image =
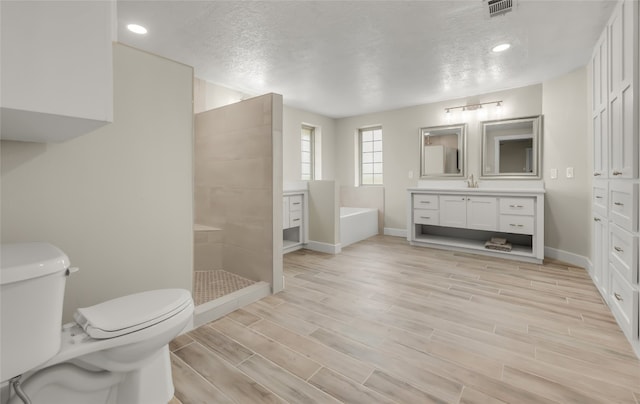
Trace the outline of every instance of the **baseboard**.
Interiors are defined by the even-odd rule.
[[[384,230],[384,235],[386,235],[400,237],[406,238],[407,236],[407,230],[403,228],[389,228],[385,227]]]
[[[342,247],[340,243],[336,244],[332,244],[320,242],[309,240],[304,248],[315,251],[330,254],[340,254]]]
[[[544,251],[545,258],[546,257],[554,259],[574,265],[578,267],[581,267],[588,271],[591,271],[592,264],[589,258],[573,253],[545,246]]]

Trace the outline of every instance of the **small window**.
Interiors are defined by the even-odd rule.
[[[314,169],[314,141],[315,129],[316,128],[304,125],[301,130],[301,180],[315,180]]]
[[[383,168],[382,145],[382,127],[374,127],[372,128],[360,129],[359,133],[360,155],[360,185],[383,185]]]

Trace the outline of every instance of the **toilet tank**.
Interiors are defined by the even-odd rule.
[[[1,244],[0,252],[0,383],[46,362],[60,350],[62,313],[64,292],[69,259],[60,249],[48,243],[17,243],[15,244]]]

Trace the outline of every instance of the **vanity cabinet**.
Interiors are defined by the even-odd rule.
[[[544,255],[544,189],[527,190],[523,189],[505,190],[497,190],[473,188],[461,189],[412,188],[408,190],[408,240],[411,245],[466,251],[538,263],[542,262]],[[486,248],[484,243],[493,237],[504,238],[512,245],[511,251],[500,251]]]
[[[460,195],[440,195],[440,226],[465,228],[481,230],[496,231],[498,219],[496,209],[497,201],[496,197]]]
[[[283,221],[282,225],[283,231],[283,253],[294,251],[300,249],[307,243],[308,237],[307,225],[308,221],[307,202],[308,198],[306,192],[290,192],[283,195],[283,212],[282,217]]]
[[[593,136],[593,156],[594,178],[592,192],[592,205],[593,227],[591,277],[629,340],[636,353],[640,358],[640,307],[638,296],[640,291],[638,255],[640,234],[639,170],[640,150],[639,124],[640,108],[638,68],[639,70],[640,40],[638,25],[640,20],[640,6],[637,1],[621,0],[616,6],[593,52],[589,67],[590,81],[592,89],[590,104]]]

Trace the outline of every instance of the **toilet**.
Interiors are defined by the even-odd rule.
[[[172,380],[168,343],[183,330],[192,324],[193,302],[189,291],[182,289],[153,290],[121,297],[89,307],[76,309],[73,322],[61,325],[63,300],[66,278],[78,269],[71,268],[68,257],[59,248],[47,243],[2,244],[0,252],[0,378],[2,385],[1,404],[41,403],[52,404],[62,403],[127,404],[167,403],[172,399],[174,391]],[[10,383],[19,377],[19,383]]]

